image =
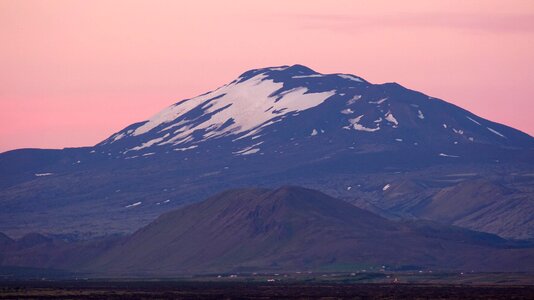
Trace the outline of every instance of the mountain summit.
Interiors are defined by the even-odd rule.
[[[0,231],[16,237],[34,231],[86,236],[132,232],[173,208],[197,201],[226,189],[247,186],[271,187],[291,184],[315,188],[389,218],[429,219],[514,238],[534,238],[533,204],[534,190],[534,138],[520,131],[485,119],[445,101],[405,88],[396,83],[374,84],[351,74],[322,74],[300,65],[249,70],[231,82],[213,91],[175,103],[147,120],[130,125],[93,147],[56,150],[22,149],[0,154]],[[464,210],[448,203],[468,204]],[[475,194],[478,188],[496,193]],[[457,197],[453,203],[449,197]]]

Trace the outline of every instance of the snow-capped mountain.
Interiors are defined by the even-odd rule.
[[[253,69],[218,89],[190,99],[181,100],[145,121],[130,125],[93,147],[56,150],[22,149],[0,154],[0,231],[13,235],[36,231],[96,235],[114,232],[131,232],[153,220],[163,212],[229,188],[248,186],[273,187],[290,184],[314,188],[385,216],[396,218],[434,218],[476,230],[486,231],[509,237],[534,238],[534,201],[534,138],[520,131],[485,119],[452,104],[403,87],[396,83],[374,84],[351,74],[321,74],[301,65]],[[466,213],[454,206],[456,219],[445,218],[452,207],[446,204],[451,189],[461,191],[462,199],[455,202],[471,201]],[[498,193],[495,199],[472,194],[480,188]]]
[[[280,152],[288,143],[297,146],[302,143],[307,145],[322,144],[328,139],[337,139],[351,150],[375,143],[383,147],[389,144],[397,144],[393,147],[413,148],[430,146],[437,156],[455,158],[460,156],[462,145],[469,147],[473,145],[533,146],[532,138],[516,130],[486,120],[441,100],[405,89],[396,84],[372,84],[357,76],[346,74],[321,74],[303,66],[295,65],[248,71],[235,80],[213,91],[193,98],[180,101],[158,113],[147,121],[131,125],[96,146],[105,149],[115,157],[130,159],[165,152],[201,152],[209,150],[215,142],[220,151],[237,156],[267,155]]]

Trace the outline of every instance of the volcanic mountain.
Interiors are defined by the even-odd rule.
[[[452,104],[403,87],[395,83],[373,84],[357,76],[346,74],[321,74],[301,65],[250,70],[233,81],[211,92],[175,103],[148,120],[130,125],[93,147],[57,150],[21,149],[0,154],[0,230],[14,236],[36,231],[89,236],[132,232],[153,220],[162,213],[232,187],[253,186],[272,187],[289,184],[313,187],[389,218],[423,218],[499,234],[504,237],[534,238],[534,202],[534,138],[507,126],[489,121]],[[481,197],[469,192],[482,184],[497,190],[497,197]],[[450,197],[456,197],[453,205],[446,205]],[[461,203],[470,203],[464,212]],[[448,217],[450,209],[454,210],[454,217]],[[449,192],[456,189],[466,192]]]
[[[355,268],[369,266],[379,270],[384,264],[388,269],[408,266],[446,270],[511,271],[534,271],[534,248],[518,247],[493,235],[431,224],[393,222],[317,191],[296,187],[283,187],[275,190],[263,189],[242,189],[226,191],[201,202],[165,214],[92,262],[89,269],[95,272],[103,272],[107,274],[168,275],[183,273],[199,273],[241,271],[294,271],[327,269],[351,271]]]

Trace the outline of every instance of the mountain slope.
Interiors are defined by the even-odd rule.
[[[230,187],[255,186],[270,187],[291,184],[313,187],[388,216],[418,216],[414,212],[396,208],[411,205],[405,202],[394,207],[382,200],[388,198],[384,185],[401,180],[416,182],[425,181],[424,190],[431,195],[460,182],[443,178],[452,174],[475,174],[513,189],[524,200],[520,206],[528,211],[533,205],[529,188],[534,180],[529,174],[534,173],[534,139],[525,133],[484,119],[447,102],[407,89],[395,83],[372,84],[357,76],[344,74],[321,74],[303,66],[296,65],[250,70],[221,88],[194,98],[179,101],[148,120],[130,125],[93,147],[56,150],[23,149],[0,154],[0,230],[17,237],[33,231],[71,234],[76,231],[82,236],[102,235],[112,232],[129,233],[148,223],[164,212],[201,199]],[[525,215],[506,213],[507,207],[492,209],[492,214],[508,215],[498,223],[515,225],[504,232],[498,230],[499,224],[483,226],[473,217],[460,224],[471,228],[479,228],[511,237],[532,238],[532,224]],[[416,194],[395,198],[395,202],[410,201]]]
[[[238,271],[291,271],[318,270],[327,268],[348,271],[367,266],[394,268],[409,265],[442,270],[475,270],[479,271],[498,270],[534,270],[534,251],[530,248],[518,248],[495,236],[430,224],[393,222],[316,191],[297,187],[284,187],[276,190],[256,189],[231,190],[214,196],[205,201],[165,214],[90,264],[91,271],[117,275],[162,275]]]

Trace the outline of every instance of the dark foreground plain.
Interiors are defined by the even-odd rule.
[[[451,273],[433,274],[421,274],[417,271],[382,274],[377,273],[355,274],[317,273],[313,274],[271,274],[241,275],[231,274],[200,276],[176,279],[167,279],[137,280],[133,279],[119,280],[46,280],[10,280],[0,281],[0,299],[534,299],[534,275],[521,273],[485,273],[455,274]]]
[[[172,299],[534,299],[534,286],[508,285],[466,285],[448,284],[444,285],[434,284],[367,284],[330,283],[326,282],[316,283],[287,283],[279,282],[271,283],[249,282],[174,282],[166,281],[144,282],[90,282],[73,281],[69,282],[16,282],[2,283],[0,289],[0,299]]]

